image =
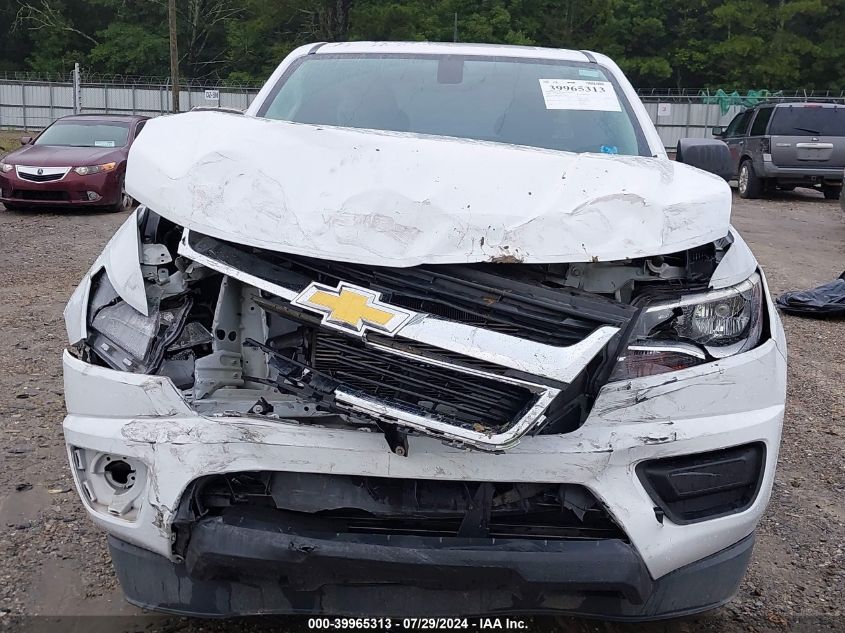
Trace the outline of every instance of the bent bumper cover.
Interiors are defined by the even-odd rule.
[[[382,435],[355,430],[317,427],[305,421],[274,421],[254,416],[201,416],[190,408],[166,378],[132,374],[96,367],[65,355],[65,392],[69,413],[63,424],[68,447],[125,456],[145,463],[149,477],[134,521],[97,511],[82,492],[83,502],[92,518],[113,536],[166,557],[172,557],[171,525],[182,495],[192,481],[202,476],[227,472],[274,470],[363,476],[466,481],[564,483],[583,485],[597,497],[627,536],[654,579],[725,548],[751,534],[765,509],[774,477],[783,413],[785,360],[776,343],[772,340],[754,350],[710,365],[656,377],[607,385],[584,426],[568,434],[527,437],[503,455],[453,449],[430,437],[410,437],[410,455],[402,458],[390,452]],[[746,511],[689,525],[657,522],[653,501],[634,472],[635,465],[645,460],[706,451],[758,441],[765,443],[767,458],[760,492]],[[78,488],[81,473],[73,467]]]
[[[543,541],[502,541],[361,535],[329,540],[280,533],[276,527],[245,519],[232,524],[218,518],[199,522],[194,529],[185,561],[178,563],[115,538],[108,539],[119,579],[130,603],[154,610],[198,616],[223,616],[280,613],[377,616],[479,615],[489,613],[568,613],[614,619],[652,619],[677,616],[710,609],[726,602],[736,591],[748,563],[754,540],[752,535],[715,554],[653,580],[632,545],[619,540],[547,542]]]
[[[529,436],[502,455],[460,450],[425,436],[410,437],[410,455],[401,458],[388,450],[382,435],[352,429],[320,427],[303,420],[277,420],[233,414],[205,416],[192,409],[168,379],[115,371],[91,365],[64,354],[65,392],[68,413],[63,426],[77,486],[91,518],[109,533],[114,563],[128,598],[138,604],[165,611],[212,615],[259,612],[377,614],[391,606],[408,613],[556,612],[639,619],[685,614],[719,605],[733,594],[751,553],[751,535],[767,504],[774,477],[784,409],[786,363],[783,333],[770,303],[775,338],[746,353],[668,374],[605,385],[586,422],[570,434]],[[171,526],[185,490],[201,476],[231,472],[261,470],[458,481],[565,483],[583,485],[596,497],[629,539],[586,543],[553,543],[540,553],[528,540],[503,557],[503,544],[452,548],[447,552],[418,547],[379,549],[371,542],[357,542],[353,548],[334,537],[313,542],[274,531],[270,536],[246,524],[197,523],[196,541],[184,561],[173,554]],[[634,472],[637,464],[646,460],[709,451],[754,442],[765,443],[767,458],[759,491],[751,506],[741,512],[688,525],[656,520],[653,501]],[[96,509],[81,490],[80,472],[73,462],[75,448],[139,460],[149,473],[137,512],[131,521]],[[306,571],[333,568],[340,566],[365,577],[323,584],[319,576],[308,586],[294,586],[291,578],[308,578]],[[546,556],[564,571],[541,583]],[[415,578],[442,581],[421,587],[412,585]],[[466,585],[469,578],[473,591],[456,591],[452,586]],[[590,566],[584,566],[584,547],[590,548]],[[388,582],[390,599],[386,600],[383,579]]]

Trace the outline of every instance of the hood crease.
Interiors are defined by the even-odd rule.
[[[270,250],[356,263],[405,267],[425,263],[515,262],[538,263],[606,261],[665,254],[690,248],[726,236],[729,226],[731,195],[727,183],[715,176],[665,158],[577,154],[481,141],[291,123],[216,112],[194,112],[151,120],[130,151],[126,180],[127,193],[160,215],[187,228],[222,239]]]

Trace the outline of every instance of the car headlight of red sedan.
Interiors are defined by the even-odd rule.
[[[0,161],[0,173],[7,173],[11,171],[14,167],[14,165],[10,164]]]
[[[73,169],[75,173],[81,176],[90,175],[102,172],[108,172],[113,170],[117,167],[117,162],[104,163],[106,164],[87,166],[80,166]]]

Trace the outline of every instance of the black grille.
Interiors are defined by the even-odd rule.
[[[280,529],[291,528],[312,532],[408,535],[445,538],[467,536],[487,538],[564,539],[628,539],[594,496],[586,488],[570,484],[491,482],[408,479],[261,471],[209,476],[196,481],[185,500],[194,504],[194,512],[203,516],[218,514],[230,508],[266,509],[275,512]]]
[[[594,296],[577,306],[573,306],[573,298],[586,299],[583,294],[564,288],[550,289],[524,281],[518,282],[506,276],[510,268],[528,268],[521,265],[490,264],[455,266],[422,266],[410,268],[390,268],[370,267],[284,255],[293,270],[301,270],[313,280],[335,286],[341,280],[380,291],[385,302],[416,311],[428,313],[451,320],[480,326],[487,329],[543,343],[566,346],[579,342],[605,322],[608,315],[591,314],[591,303],[600,304],[605,310],[614,303]]]
[[[451,422],[470,427],[476,424],[497,428],[515,421],[536,396],[529,391],[517,386],[402,357],[383,351],[366,347],[356,339],[316,329],[314,351],[314,368],[329,375],[346,387],[377,399],[415,410],[420,414],[441,416]]]
[[[56,181],[62,179],[65,174],[60,173],[58,174],[33,174],[18,172],[18,176],[23,180],[35,182],[49,182]]]
[[[341,280],[382,292],[382,299],[391,304],[539,342],[553,345],[566,346],[579,342],[602,324],[624,328],[637,310],[632,306],[559,285],[562,272],[553,275],[549,266],[518,264],[427,265],[407,268],[373,267],[270,252],[221,241],[191,232],[191,246],[197,251],[271,282],[302,289],[312,280],[334,286]]]
[[[370,342],[425,358],[447,363],[496,375],[503,375],[526,380],[530,382],[536,382],[537,378],[498,364],[464,355],[459,353],[416,341],[369,333],[366,339]]]
[[[13,190],[11,199],[30,200],[57,201],[66,201],[70,199],[70,197],[68,193],[64,191],[32,190]]]

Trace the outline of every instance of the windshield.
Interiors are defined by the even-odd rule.
[[[117,148],[125,146],[128,140],[129,128],[128,124],[116,122],[74,122],[58,122],[46,129],[35,141],[36,145],[83,147]]]
[[[845,106],[789,106],[776,108],[772,120],[769,133],[773,135],[796,136],[845,136]]]
[[[290,67],[258,111],[258,116],[295,122],[407,132],[492,141],[568,151],[637,155],[648,155],[646,144],[628,103],[613,78],[596,64],[547,60],[420,55],[338,55],[322,54],[303,57]]]

